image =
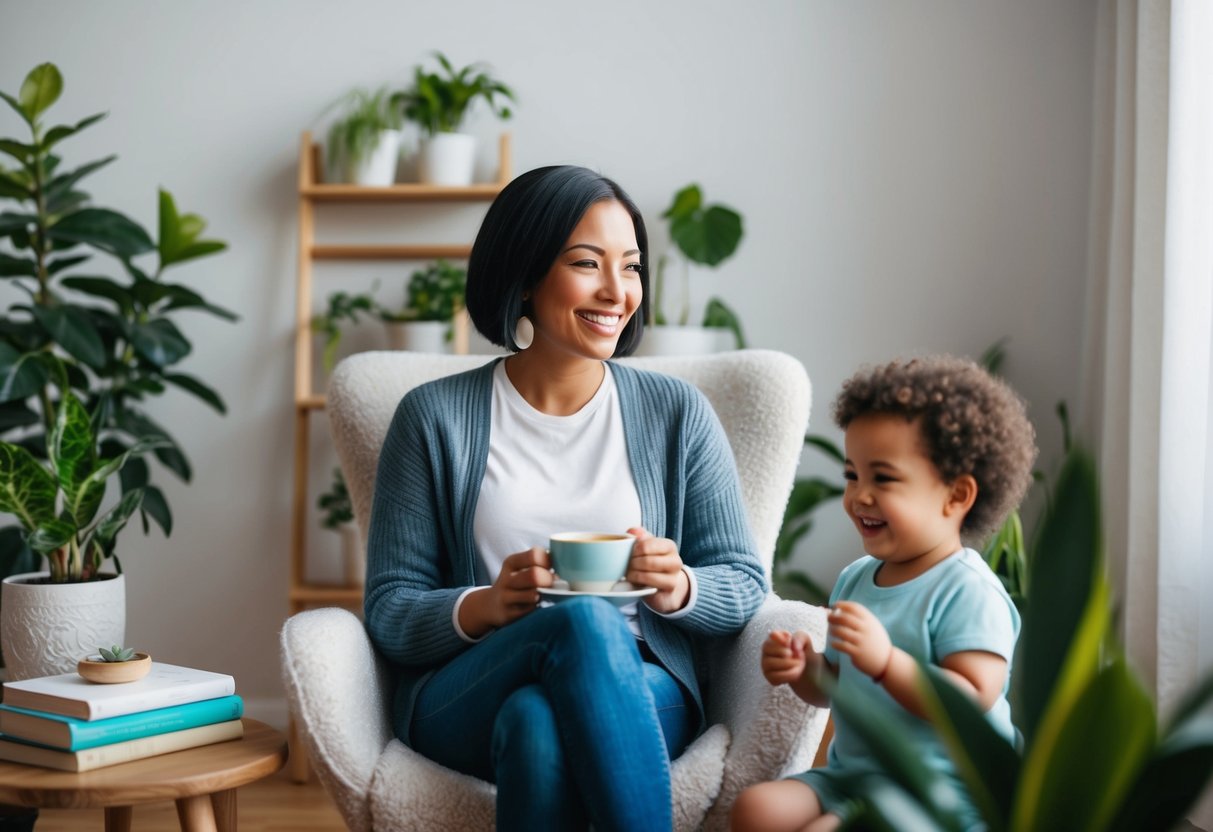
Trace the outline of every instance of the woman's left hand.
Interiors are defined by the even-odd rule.
[[[642,527],[627,529],[636,539],[625,579],[637,586],[654,586],[659,591],[643,600],[649,607],[660,613],[670,613],[681,609],[687,602],[690,592],[690,581],[683,568],[683,564],[673,540],[654,537]]]

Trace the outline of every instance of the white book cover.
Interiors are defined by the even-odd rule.
[[[12,706],[75,717],[90,721],[231,695],[235,692],[234,678],[229,675],[153,661],[149,674],[138,681],[116,684],[99,684],[87,681],[75,672],[4,683],[4,702]]]

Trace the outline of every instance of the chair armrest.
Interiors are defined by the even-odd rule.
[[[813,707],[796,696],[787,685],[771,686],[761,674],[761,647],[771,629],[806,630],[817,649],[823,649],[827,626],[826,610],[800,602],[783,600],[771,594],[739,635],[722,643],[710,669],[709,721],[725,723],[732,737],[725,763],[724,779],[718,799],[710,814],[707,828],[727,828],[729,810],[739,791],[753,784],[810,768],[830,714],[828,709]]]
[[[392,738],[388,676],[382,660],[376,654],[359,618],[346,609],[326,608],[304,611],[286,620],[280,638],[283,679],[291,710],[320,779],[344,813],[355,804],[363,807],[377,761]]]

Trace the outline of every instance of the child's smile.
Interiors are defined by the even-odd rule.
[[[902,582],[920,574],[961,548],[959,529],[968,505],[958,511],[957,490],[975,489],[970,476],[951,484],[944,482],[925,451],[919,423],[899,415],[876,413],[854,419],[846,428],[846,488],[842,504],[862,538],[865,552],[885,562],[878,579],[884,585]]]

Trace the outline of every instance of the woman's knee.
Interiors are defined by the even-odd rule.
[[[610,603],[604,599],[592,597],[580,597],[567,600],[550,609],[557,621],[553,634],[558,638],[569,640],[580,646],[589,646],[601,648],[604,642],[616,642],[634,647],[634,638],[624,616]]]
[[[503,703],[495,719],[491,743],[494,766],[504,764],[523,766],[549,776],[555,771],[563,771],[564,757],[555,716],[551,704],[540,685],[529,685],[511,694]]]

